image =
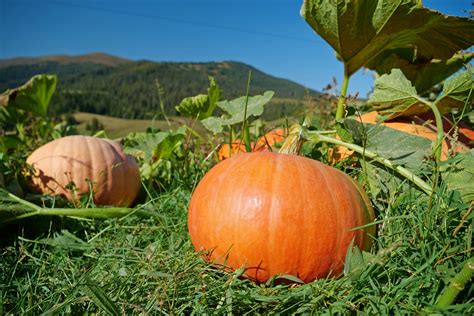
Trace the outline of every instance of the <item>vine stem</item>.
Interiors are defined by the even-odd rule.
[[[145,217],[151,216],[146,211],[124,207],[114,207],[92,208],[46,208],[42,207],[20,198],[9,192],[2,191],[8,196],[8,200],[22,205],[27,212],[1,221],[0,224],[5,224],[14,221],[39,215],[60,215],[84,218],[94,218],[103,219],[121,217],[133,213]]]
[[[437,163],[439,163],[441,159],[442,149],[442,144],[444,137],[444,133],[443,122],[441,114],[436,104],[423,99],[418,99],[421,101],[430,108],[434,115],[437,131],[437,137],[433,147],[433,153],[435,157]]]
[[[432,189],[430,185],[407,169],[401,166],[393,164],[390,160],[379,156],[378,154],[360,146],[355,144],[347,143],[338,139],[319,134],[317,132],[307,131],[304,134],[305,138],[311,141],[321,141],[338,145],[343,146],[356,152],[391,169],[395,171],[405,178],[413,183],[417,186],[424,192],[429,195],[432,193]]]
[[[347,71],[344,71],[344,75],[340,93],[338,100],[336,114],[336,121],[340,119],[344,118],[345,106],[346,97],[350,75],[347,74]]]
[[[474,273],[474,258],[472,257],[467,260],[462,269],[457,275],[453,277],[449,284],[440,295],[438,298],[436,305],[439,308],[444,308],[448,307],[452,304],[459,293],[463,290],[466,285],[471,279]]]
[[[279,153],[286,154],[298,154],[304,141],[307,141],[315,143],[322,142],[331,143],[336,145],[343,146],[356,152],[393,170],[405,178],[413,183],[428,195],[432,195],[432,187],[419,177],[414,174],[409,170],[401,166],[393,164],[390,160],[379,156],[378,154],[358,145],[344,142],[344,141],[331,137],[323,135],[326,132],[312,131],[308,130],[298,124],[295,124],[290,128],[289,135],[280,149]]]

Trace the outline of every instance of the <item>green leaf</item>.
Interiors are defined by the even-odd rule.
[[[209,84],[208,93],[209,107],[206,114],[203,118],[205,118],[210,117],[213,113],[214,109],[216,108],[217,104],[221,97],[222,93],[214,78],[211,76],[209,76],[210,86]]]
[[[202,94],[198,95],[184,98],[179,105],[175,107],[178,112],[188,117],[194,118],[203,116],[203,113],[206,113],[209,107],[209,100],[208,95]]]
[[[243,96],[230,101],[226,100],[217,103],[218,107],[222,109],[225,113],[222,117],[210,117],[201,121],[206,128],[214,133],[219,133],[223,131],[223,127],[241,123],[244,121],[244,112],[246,100],[246,96]],[[245,119],[247,119],[252,116],[257,117],[263,113],[264,109],[264,105],[268,103],[274,95],[274,91],[267,91],[262,95],[248,97],[247,111]]]
[[[62,230],[61,233],[57,233],[54,238],[44,238],[34,242],[36,243],[45,244],[45,245],[72,250],[81,251],[89,250],[93,248],[93,246],[71,233],[67,230]]]
[[[448,113],[453,108],[463,108],[466,104],[470,105],[473,99],[474,94],[472,90],[473,90],[474,80],[473,81],[474,74],[472,69],[468,67],[468,70],[459,73],[450,79],[444,84],[442,94],[440,98],[435,102],[440,111],[444,113]]]
[[[474,201],[474,149],[471,149],[470,151],[463,153],[458,154],[455,158],[455,163],[450,166],[444,171],[442,175],[444,180],[446,181],[447,185],[450,190],[456,190],[460,192],[463,200],[467,202],[471,202]]]
[[[352,240],[346,252],[346,254],[343,271],[344,275],[350,276],[350,278],[354,280],[358,278],[365,268],[374,262],[375,255],[368,252],[362,251],[358,248],[359,247],[354,245],[354,240]]]
[[[117,305],[112,301],[101,287],[95,284],[91,280],[87,280],[85,286],[84,284],[83,290],[89,299],[93,302],[101,309],[105,312],[110,315],[122,315],[121,311]]]
[[[364,66],[379,71],[379,65],[375,61],[377,57],[387,51],[401,48],[410,49],[416,52],[416,56],[418,60],[449,59],[455,53],[460,50],[469,48],[474,42],[474,21],[467,18],[447,16],[435,11],[423,8],[420,0],[402,0],[398,1],[388,0],[336,0],[332,1],[312,0],[305,0],[301,9],[301,13],[309,25],[334,48],[339,58],[344,62],[346,75],[351,75]]]
[[[356,144],[363,145],[367,149],[376,153],[380,156],[389,159],[396,164],[404,166],[414,172],[419,170],[425,157],[431,155],[431,141],[425,138],[413,135],[384,126],[380,125],[366,124],[362,124],[356,120],[350,118],[343,120],[347,130],[351,132]]]
[[[188,97],[184,98],[178,106],[176,106],[176,110],[180,113],[188,117],[203,119],[207,118],[211,116],[221,96],[221,91],[213,77],[209,77],[209,83],[208,94],[200,94],[192,97]]]
[[[410,80],[419,93],[423,93],[453,74],[469,63],[474,56],[472,52],[454,54],[450,59],[436,59],[428,60],[416,58],[416,52],[412,49],[398,49],[387,51],[381,54],[371,62],[377,65],[377,72],[381,75],[389,72],[394,68],[400,68],[408,80]]]
[[[155,149],[153,150],[154,158],[157,159],[168,159],[172,157],[173,153],[181,144],[181,142],[184,138],[186,134],[186,128],[187,127],[183,126],[176,131],[171,133],[167,137],[163,139],[163,141],[156,145]]]
[[[205,119],[201,121],[201,122],[205,128],[214,133],[221,133],[223,130],[224,123],[224,119],[223,119],[219,117],[215,117],[211,116],[211,117]]]
[[[389,120],[390,119],[400,116],[409,116],[419,114],[428,111],[429,107],[422,103],[419,98],[415,87],[412,86],[410,81],[403,74],[400,69],[393,69],[391,73],[383,75],[375,80],[375,85],[374,92],[370,97],[368,101],[380,114],[387,115]]]
[[[8,90],[0,95],[0,106],[19,108],[37,115],[45,116],[47,113],[47,109],[52,96],[56,88],[57,78],[55,75],[37,75],[33,77],[26,83],[22,86],[11,90]]]
[[[342,141],[352,143],[354,142],[354,140],[351,134],[344,126],[344,124],[338,121],[334,126],[337,134],[340,138]]]
[[[182,126],[178,130],[154,133],[134,133],[128,136],[125,140],[124,149],[125,153],[129,154],[147,161],[162,159],[167,159],[171,157],[174,150],[180,145],[182,140],[186,134],[186,127]]]

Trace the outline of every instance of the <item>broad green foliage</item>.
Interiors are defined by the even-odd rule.
[[[186,134],[186,127],[183,126],[176,131],[165,131],[153,133],[131,133],[125,140],[125,146],[124,148],[125,152],[146,161],[165,159],[170,158],[174,149],[178,147]]]
[[[400,49],[398,53],[394,52],[388,52],[382,55],[385,56],[377,59],[378,67],[377,71],[379,74],[390,73],[392,69],[397,68],[401,69],[408,80],[410,80],[420,94],[425,92],[437,84],[441,82],[447,77],[453,74],[469,63],[474,56],[474,53],[470,52],[462,53],[457,53],[452,57],[448,59],[416,60],[416,52],[411,49]]]
[[[447,184],[449,190],[456,190],[460,192],[464,201],[469,202],[474,202],[474,149],[471,149],[471,151],[463,153],[457,155],[453,163],[446,168],[443,173],[443,177]]]
[[[192,187],[195,174],[200,174],[206,170],[205,163],[202,158],[203,153],[199,151],[193,152],[194,141],[188,133],[188,126],[183,126],[176,130],[162,131],[149,131],[141,133],[132,133],[123,140],[123,146],[125,152],[132,155],[137,159],[141,176],[148,190],[153,187],[162,190],[166,190],[178,184]]]
[[[362,124],[351,118],[344,119],[344,125],[351,134],[356,144],[362,145],[367,149],[376,153],[382,157],[387,158],[391,160],[398,165],[404,166],[414,172],[419,172],[424,159],[431,155],[431,141],[425,138],[413,135],[387,127],[380,125],[366,124]]]
[[[192,118],[205,119],[212,115],[217,103],[220,99],[222,92],[213,77],[209,77],[209,83],[208,94],[200,94],[192,97],[188,97],[184,98],[178,106],[176,106],[176,110],[180,113],[184,115]]]
[[[426,101],[419,97],[415,88],[399,69],[393,69],[391,73],[383,75],[375,81],[375,87],[373,95],[369,98],[368,102],[373,105],[375,109],[384,115],[387,115],[389,119],[401,116],[411,116],[423,113],[430,110]],[[474,95],[472,91],[474,84],[472,70],[470,69],[459,73],[447,81],[444,85],[442,93],[434,103],[436,104],[441,113],[448,113],[453,108],[462,108],[470,103]]]
[[[364,66],[377,71],[381,70],[380,61],[393,52],[397,53],[401,49],[416,51],[416,60],[449,59],[459,50],[469,48],[474,42],[474,23],[471,19],[443,15],[438,12],[423,8],[420,0],[363,0],[359,1],[345,0],[324,1],[320,0],[305,0],[301,9],[301,13],[310,26],[333,47],[339,58],[344,62],[345,73],[349,76]]]
[[[383,114],[389,114],[389,118],[393,118],[400,115],[409,116],[429,111],[429,109],[419,98],[415,87],[413,87],[411,83],[404,75],[400,69],[393,69],[390,74],[383,75],[376,80],[374,92],[369,98],[368,103],[373,105],[376,110]]]
[[[439,109],[443,112],[447,112],[453,108],[462,108],[467,105],[467,106],[471,106],[472,101],[474,97],[474,74],[473,70],[470,66],[466,71],[461,72],[449,80],[444,83],[442,94],[436,102]]]
[[[45,116],[47,112],[48,106],[52,96],[56,88],[57,77],[52,75],[37,75],[33,77],[26,83],[20,87],[10,90],[8,90],[0,95],[0,106],[13,107],[27,111],[37,115]]]
[[[124,151],[138,158],[141,177],[146,180],[150,181],[155,180],[159,182],[170,183],[173,172],[173,165],[177,158],[182,158],[182,142],[186,134],[186,127],[184,126],[175,131],[166,131],[154,133],[133,133],[124,140]]]
[[[267,91],[262,95],[248,97],[247,110],[246,116],[244,119],[244,113],[245,105],[247,101],[247,97],[245,96],[234,99],[230,101],[226,100],[217,103],[218,107],[226,113],[220,117],[210,117],[201,121],[206,128],[214,133],[218,133],[222,132],[224,127],[230,126],[236,124],[241,123],[245,120],[253,116],[256,117],[262,115],[265,105],[270,101],[274,94],[274,91]]]

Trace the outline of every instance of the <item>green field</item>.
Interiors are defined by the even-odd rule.
[[[114,139],[121,138],[132,132],[145,132],[148,128],[164,130],[174,129],[189,121],[188,119],[184,118],[173,117],[169,118],[169,123],[165,120],[139,120],[118,118],[114,117],[90,113],[79,112],[74,114],[74,117],[79,123],[77,127],[80,134],[87,134],[86,125],[96,118],[104,127],[107,137]]]

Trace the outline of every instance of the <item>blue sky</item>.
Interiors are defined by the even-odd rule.
[[[298,0],[0,0],[0,59],[24,56],[37,56],[57,54],[76,55],[99,51],[135,60],[144,59],[159,61],[185,61],[198,62],[232,60],[247,63],[271,75],[292,80],[319,91],[335,77],[340,84],[342,76],[342,64],[336,60],[332,48],[314,33],[299,14],[302,1]],[[452,15],[468,16],[468,10],[473,9],[471,0],[424,0],[424,6]],[[350,80],[349,93],[359,92],[364,98],[371,89],[373,80],[371,72],[360,71]]]

